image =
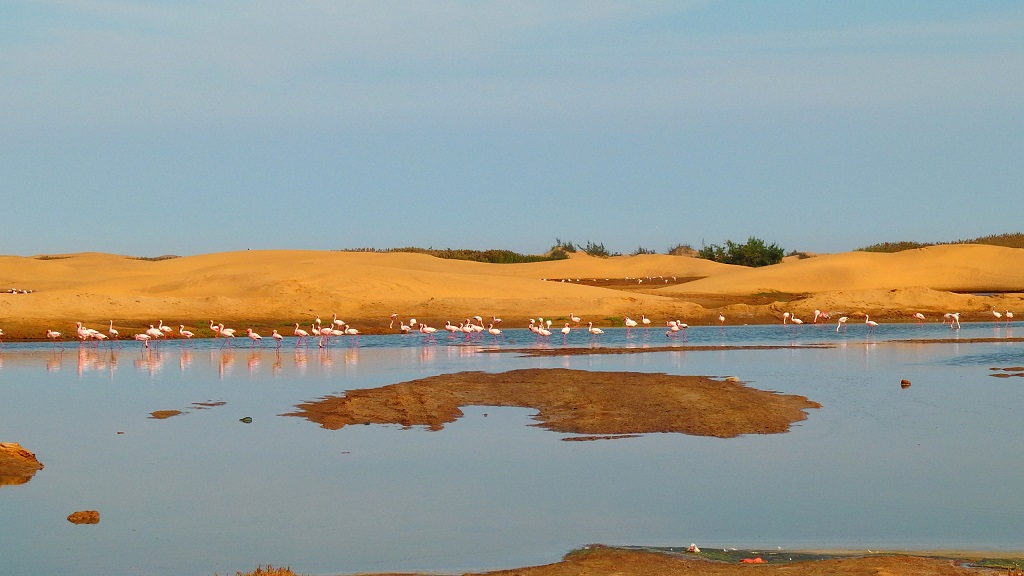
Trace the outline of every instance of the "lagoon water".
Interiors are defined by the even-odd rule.
[[[555,561],[571,549],[592,543],[624,545],[783,548],[1024,550],[1024,378],[992,378],[992,367],[1024,366],[1024,342],[897,344],[895,339],[1009,337],[1014,329],[990,323],[964,324],[960,331],[935,324],[882,325],[871,335],[861,323],[837,334],[834,325],[693,327],[673,352],[533,358],[487,349],[563,346],[557,332],[551,344],[538,344],[526,330],[506,330],[506,342],[469,344],[438,334],[436,345],[424,344],[420,335],[362,336],[358,345],[345,339],[328,349],[284,347],[251,350],[241,337],[230,350],[217,341],[198,342],[193,349],[170,341],[146,351],[135,342],[95,348],[68,341],[62,351],[47,343],[9,344],[0,351],[0,441],[18,441],[45,465],[28,484],[0,487],[0,574],[162,575],[230,573],[270,562],[309,574],[420,570],[446,572],[497,569]],[[738,377],[754,387],[805,396],[823,405],[787,433],[723,439],[666,434],[586,442],[563,442],[568,435],[537,428],[529,409],[468,407],[464,417],[438,431],[392,426],[358,426],[329,431],[301,418],[280,416],[302,401],[444,373],[548,367]],[[608,330],[598,344],[580,330],[569,335],[570,346],[664,346],[664,328],[626,337],[623,329]],[[687,346],[783,344],[834,344],[824,349],[687,351]],[[83,508],[101,511],[99,525],[73,526],[64,517]],[[187,413],[163,420],[149,418],[151,411],[176,409]]]

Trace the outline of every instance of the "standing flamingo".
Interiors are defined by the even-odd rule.
[[[996,311],[994,307],[992,307],[992,313],[995,318],[995,320],[997,323],[1001,320],[1002,316],[1001,312]]]
[[[163,333],[164,337],[169,338],[173,336],[173,329],[169,326],[164,326],[162,320],[160,320],[157,328]]]
[[[1005,312],[1004,312],[1006,324],[1009,325],[1013,318],[1013,314],[1010,310],[1005,310]]]
[[[725,318],[724,314],[720,313],[718,318],[721,326],[724,326]]]
[[[277,331],[279,330],[274,329],[271,336],[275,340],[276,344],[276,349],[280,349],[283,342],[283,336]]]
[[[194,333],[190,331],[185,329],[184,325],[179,325],[179,335],[184,339],[191,342],[193,337],[194,337]]]
[[[390,318],[389,329],[393,329],[393,325],[395,321],[398,317],[398,313],[390,314]]]
[[[295,323],[293,334],[297,337],[296,348],[302,343],[304,342],[308,344],[308,340],[309,334],[307,331],[301,329],[299,323]]]
[[[624,322],[626,329],[626,336],[629,337],[631,330],[639,324],[634,320],[628,317],[624,318]]]
[[[140,334],[136,334],[132,337],[137,341],[140,341],[144,348],[149,348],[149,343],[151,339],[150,335],[144,333]]]
[[[836,328],[837,334],[842,328],[845,332],[846,322],[848,321],[848,317],[847,316],[843,316],[838,319],[837,328],[837,330]]]
[[[783,313],[783,322],[782,320],[783,325],[786,325],[789,319],[791,314],[788,311]]]
[[[423,342],[429,341],[436,344],[435,335],[437,329],[426,325],[421,323],[419,330],[423,335]]]
[[[874,329],[878,326],[878,323],[869,319],[869,315],[865,313],[865,324],[868,326],[870,333],[874,333]]]
[[[645,329],[645,334],[647,333],[651,324],[651,320],[644,315],[642,315],[641,318],[641,322],[643,325]]]
[[[917,324],[920,325],[924,322],[926,318],[925,317],[922,313],[919,312],[912,315],[917,320]]]
[[[950,328],[956,330],[960,329],[960,324],[959,319],[960,313],[959,312],[955,313],[949,313],[950,321]]]
[[[63,342],[62,333],[48,329],[46,332],[46,337],[52,340],[54,348],[56,348],[56,341],[59,339],[62,343],[62,349],[63,347]],[[0,330],[0,334],[2,334],[2,330]]]
[[[566,322],[561,330],[561,332],[563,335],[563,344],[564,346],[567,342],[567,337],[571,330],[568,322]]]
[[[493,322],[489,326],[487,330],[489,334],[491,334],[495,342],[497,342],[497,339],[502,333],[501,329],[495,328]]]
[[[251,348],[255,347],[256,344],[259,344],[262,348],[262,342],[261,344],[262,337],[259,333],[254,332],[252,328],[247,328],[247,335],[249,339],[250,337],[251,343]]]
[[[119,339],[119,334],[117,330],[113,328],[113,322],[114,321],[110,320],[110,324],[108,329],[108,333],[110,337],[110,338],[115,340]]]
[[[581,318],[577,316],[576,316],[571,312],[570,311],[569,319],[574,323],[576,327],[580,327]]]
[[[591,335],[592,342],[595,338],[599,339],[601,334],[603,334],[603,330],[599,328],[593,327],[593,322],[588,322],[588,331]]]
[[[235,329],[225,328],[223,324],[218,324],[218,331],[221,337],[226,339],[228,347],[232,347],[231,341],[235,336]]]

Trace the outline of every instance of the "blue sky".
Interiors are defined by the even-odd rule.
[[[1024,152],[1024,6],[1018,2],[618,1],[235,1],[13,0],[0,4],[0,253],[24,255],[91,250],[145,256],[257,249],[392,247],[504,248],[536,254],[560,240],[602,243],[613,252],[742,241],[753,235],[792,251],[841,252],[884,240],[945,241],[1019,230]]]

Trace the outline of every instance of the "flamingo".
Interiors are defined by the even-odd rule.
[[[230,339],[235,338],[235,329],[225,328],[223,324],[218,324],[218,330],[221,337],[229,339],[227,342],[229,347],[231,346]]]
[[[251,343],[251,348],[258,344],[262,347],[262,342],[261,344],[262,337],[259,333],[254,332],[252,328],[247,328],[247,335],[249,339],[250,337]]]
[[[432,342],[436,343],[434,334],[436,333],[436,328],[431,327],[424,324],[420,324],[419,331],[424,334],[423,341],[425,342],[428,340]]]
[[[960,329],[960,324],[959,319],[960,313],[959,312],[955,313],[949,313],[950,321],[950,329]],[[953,327],[955,323],[955,328]]]
[[[803,324],[803,320],[799,318],[798,318],[791,314],[791,322],[794,324],[799,325]]]
[[[1009,325],[1013,318],[1013,314],[1010,310],[1005,310],[1005,312],[1004,312],[1006,324]]]
[[[848,321],[848,317],[847,316],[843,316],[838,319],[837,327],[836,331],[839,332],[841,328],[845,330],[846,322]]]
[[[720,323],[720,325],[724,326],[725,319],[724,314],[720,313],[718,318]]]
[[[498,318],[492,315],[492,323],[495,325],[499,324],[503,321],[502,320],[501,318]]]
[[[627,338],[630,334],[631,329],[638,325],[637,321],[634,320],[628,317],[624,318],[624,323],[626,328],[626,332]]]
[[[561,330],[561,332],[563,335],[563,344],[564,346],[567,342],[567,337],[571,330],[568,322],[566,322]]]
[[[1002,317],[1002,315],[1000,312],[996,311],[994,307],[992,307],[992,313],[995,318],[996,322],[1000,321]]]
[[[588,322],[588,332],[590,332],[592,342],[595,338],[599,339],[601,334],[604,334],[602,329],[593,327],[593,322]]]
[[[0,346],[5,346],[4,342],[3,341],[3,331],[4,330],[0,329]]]
[[[865,323],[868,327],[870,332],[873,333],[875,328],[878,326],[878,323],[869,319],[869,315],[865,313]]]
[[[925,318],[924,314],[919,312],[912,315],[917,320],[917,324],[920,325],[924,322]]]
[[[817,324],[822,315],[821,311],[819,309],[815,309],[814,311],[812,323]]]
[[[498,337],[503,333],[499,328],[495,328],[493,322],[489,326],[487,330],[489,334],[491,334],[496,343]]]
[[[179,325],[179,335],[184,339],[191,341],[194,336],[194,333],[185,329],[184,325]]]
[[[279,349],[283,342],[283,336],[277,331],[279,330],[273,329],[271,337],[276,341],[276,348]]]
[[[411,331],[412,327],[401,322],[400,323],[400,332],[407,334]]]
[[[115,329],[114,329],[112,320],[110,320],[110,324],[108,329],[108,333],[110,337],[110,338],[115,339],[115,340],[119,338],[119,332]]]
[[[162,331],[154,326],[155,325],[150,324],[148,329],[144,332],[149,336],[151,340],[155,340],[159,338],[163,335]]]
[[[171,337],[173,334],[173,329],[169,326],[164,326],[161,319],[157,328],[162,332],[165,337]]]
[[[783,325],[786,325],[789,319],[791,314],[788,311],[783,313]]]
[[[355,336],[355,342],[358,346],[360,331],[357,329],[353,328],[344,323],[342,331],[344,335],[351,336]]]
[[[301,342],[308,342],[308,338],[309,334],[307,331],[303,330],[299,327],[299,323],[295,323],[293,334],[297,337],[296,348],[298,347]]]
[[[59,339],[62,343],[63,348],[63,340],[61,332],[56,331],[48,329],[46,332],[46,337],[52,340],[54,348],[56,347],[56,341]],[[0,335],[2,335],[2,330],[0,330]]]
[[[345,324],[343,321],[338,319],[336,314],[333,314],[332,323],[333,326],[337,326],[340,329],[344,329],[342,328]]]
[[[943,316],[943,323],[947,325],[947,323],[952,325],[953,317],[953,313],[945,313]]]
[[[149,343],[151,339],[150,335],[143,333],[139,334],[135,334],[133,337],[136,341],[140,341],[144,348],[149,348]]]
[[[448,332],[449,338],[453,337],[455,333],[461,330],[461,327],[459,326],[452,325],[450,321],[446,321],[444,328]]]
[[[395,321],[398,317],[398,313],[390,314],[390,318],[389,329],[393,329],[393,325]]]
[[[645,330],[645,334],[648,331],[651,323],[651,320],[644,315],[642,315],[641,320],[642,325],[643,323]]]
[[[576,327],[579,327],[581,321],[580,317],[576,316],[571,312],[570,311],[569,319],[574,323]]]

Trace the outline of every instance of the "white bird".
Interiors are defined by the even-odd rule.
[[[865,323],[869,328],[869,332],[873,333],[875,328],[878,326],[878,323],[869,319],[869,315],[865,313]]]
[[[1013,318],[1013,314],[1010,310],[1005,310],[1005,320],[1008,325],[1012,320]]]
[[[567,321],[564,326],[561,330],[561,332],[563,335],[563,344],[566,344],[567,337],[571,330]]]
[[[925,317],[922,313],[918,312],[918,313],[913,314],[913,317],[918,320],[916,321],[919,325],[923,323],[925,319]]]
[[[397,319],[398,315],[399,314],[395,313],[390,315],[390,318],[389,329],[393,329],[393,325],[395,320]]]
[[[783,313],[783,325],[787,324],[791,314],[788,311]]]
[[[821,318],[821,312],[819,309],[815,309],[814,311],[812,323],[817,324],[819,319]]]
[[[848,316],[843,316],[838,319],[837,327],[836,331],[839,332],[841,328],[845,329],[845,325],[848,320]]]
[[[631,330],[639,324],[634,320],[628,317],[624,318],[624,322],[626,329],[626,335],[629,336]]]
[[[179,335],[186,340],[190,340],[194,337],[194,333],[185,329],[184,325],[179,325]]]
[[[725,319],[724,314],[720,313],[719,317],[718,317],[720,324],[724,326]]]
[[[950,328],[953,329],[960,329],[960,324],[959,319],[960,313],[959,312],[955,313],[949,313],[950,321]],[[954,327],[955,324],[955,328]]]
[[[277,331],[279,330],[274,329],[271,336],[275,340],[277,344],[277,348],[280,348],[281,345],[284,337]]]
[[[995,318],[997,322],[1001,320],[1002,316],[1001,312],[996,311],[994,307],[992,307],[992,313]]]
[[[162,332],[165,337],[170,337],[173,333],[173,329],[169,326],[164,326],[161,319],[157,328]]]
[[[593,327],[593,322],[588,322],[588,331],[592,336],[592,340],[595,338],[599,338],[602,333],[603,335],[603,331],[599,328]]]
[[[108,333],[111,338],[114,339],[118,339],[119,335],[119,332],[115,329],[113,327],[113,322],[114,321],[110,320],[110,324],[108,329]]]
[[[803,320],[799,318],[798,318],[791,314],[790,319],[791,317],[791,322],[798,325],[803,324]]]
[[[495,341],[497,340],[498,336],[502,334],[502,330],[495,328],[493,323],[491,323],[487,330],[489,334],[491,334]]]
[[[59,339],[63,343],[62,333],[48,329],[46,332],[46,337],[50,339],[53,343],[54,348],[56,345],[56,341]],[[0,330],[0,335],[2,335],[2,330]]]
[[[141,342],[145,348],[149,348],[149,344],[151,337],[147,334],[144,333],[140,334],[136,334],[132,337],[136,340]]]
[[[580,317],[576,316],[571,312],[570,313],[569,318],[577,327],[580,325],[581,319]]]
[[[261,341],[262,337],[259,333],[254,332],[252,328],[247,328],[247,335],[249,339],[250,337],[251,343],[251,348],[258,344],[262,347]]]
[[[651,324],[651,320],[644,315],[642,315],[641,319],[641,323],[644,325],[645,329],[645,334],[648,331]]]
[[[299,327],[299,323],[295,323],[294,328],[293,334],[297,337],[296,347],[298,347],[299,343],[308,340],[309,332],[304,330]]]
[[[164,333],[153,325],[149,325],[149,329],[146,330],[145,333],[147,335],[153,340],[160,338]]]

